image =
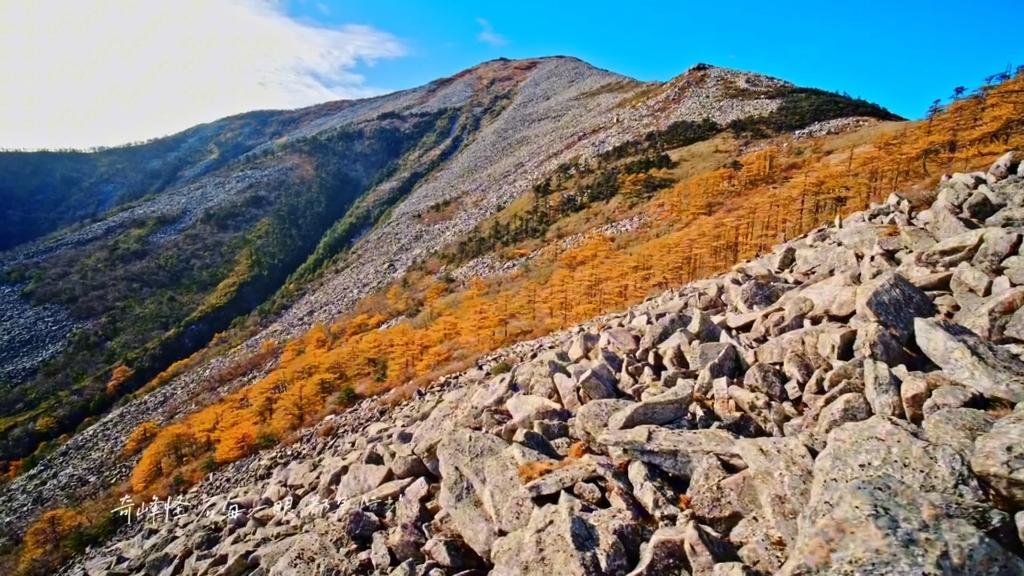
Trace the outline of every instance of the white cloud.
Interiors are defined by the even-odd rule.
[[[324,27],[286,17],[283,0],[36,0],[21,2],[0,2],[0,137],[0,147],[84,147],[115,144],[169,134],[200,123],[249,110],[298,107],[336,99],[372,96],[384,91],[367,85],[353,69],[360,61],[370,65],[379,59],[404,55],[404,45],[392,35],[366,26]]]
[[[481,25],[482,31],[477,35],[477,39],[493,47],[503,46],[508,43],[507,39],[500,34],[496,33],[490,23],[485,19],[481,18],[477,18],[477,22]]]

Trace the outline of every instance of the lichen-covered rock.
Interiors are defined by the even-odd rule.
[[[595,526],[582,514],[574,511],[568,506],[561,504],[541,507],[527,525],[499,539],[494,543],[492,556],[494,567],[490,573],[495,576],[550,576],[553,570],[569,576],[587,576],[604,572],[602,564],[625,564],[625,551],[621,548],[610,553],[620,558],[601,557],[601,536]]]
[[[985,574],[1008,576],[1024,572],[1024,560],[1010,552],[971,523],[971,516],[978,508],[967,506],[948,494],[928,491],[888,474],[881,473],[857,479],[836,486],[831,495],[831,505],[815,520],[802,526],[799,538],[780,574],[789,575],[821,573],[842,574]]]
[[[739,461],[735,448],[735,436],[723,430],[671,430],[654,426],[642,426],[632,429],[606,432],[597,437],[597,443],[601,445],[619,450],[627,457],[646,462],[687,480],[692,473],[696,460],[705,455],[712,454],[727,461]]]
[[[578,410],[571,421],[572,432],[575,437],[592,443],[597,436],[608,428],[608,422],[612,415],[630,406],[635,403],[628,400],[620,399],[601,399],[587,403]]]
[[[608,429],[615,430],[635,427],[642,425],[662,425],[670,423],[681,418],[687,414],[693,395],[693,382],[684,380],[679,382],[673,387],[653,398],[636,403],[629,404],[611,416],[608,421]]]
[[[885,363],[868,360],[864,362],[864,377],[865,389],[864,394],[871,407],[872,413],[897,418],[904,418],[905,414],[900,387],[901,383]]]
[[[972,470],[989,485],[999,496],[1017,508],[1024,508],[1024,412],[1017,411],[997,421],[988,432],[978,437],[975,442],[974,452],[970,461]]]
[[[919,318],[915,322],[916,341],[919,347],[930,360],[942,368],[947,375],[957,381],[976,390],[988,398],[1000,399],[1015,403],[1024,401],[1024,363],[1005,350],[994,346],[962,326],[946,321]]]
[[[927,416],[922,423],[924,438],[933,444],[947,444],[963,456],[965,460],[969,461],[974,451],[975,440],[980,436],[990,431],[997,420],[986,412],[969,408],[945,408],[937,411]]]
[[[892,331],[894,335],[902,343],[906,343],[913,337],[914,319],[918,317],[931,317],[936,311],[930,299],[921,291],[899,274],[889,273],[860,286],[857,293],[857,312],[866,318]]]

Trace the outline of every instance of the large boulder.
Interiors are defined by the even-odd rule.
[[[656,466],[683,479],[688,479],[693,471],[696,460],[705,455],[712,454],[724,460],[742,466],[742,460],[737,455],[735,447],[736,436],[723,430],[710,429],[706,430],[671,430],[655,426],[641,426],[631,429],[605,432],[596,438],[599,444],[619,452],[627,458],[640,460]]]
[[[688,412],[689,405],[693,397],[693,382],[688,380],[680,380],[676,385],[665,392],[654,397],[640,402],[631,404],[621,409],[609,418],[608,427],[613,430],[630,428],[642,425],[664,425],[683,418]]]
[[[529,494],[523,488],[518,473],[518,463],[506,450],[507,444],[497,437],[466,429],[459,429],[438,444],[437,451],[442,479],[439,500],[441,507],[447,511],[455,528],[469,546],[484,559],[489,558],[491,546],[500,533],[514,530],[526,524],[533,509]],[[542,459],[541,455],[533,453],[534,460]],[[522,453],[530,453],[529,449],[519,447]]]
[[[492,557],[494,567],[489,574],[496,576],[550,576],[555,573],[571,576],[588,576],[592,574],[625,574],[628,569],[628,556],[636,551],[627,533],[636,526],[616,515],[621,511],[603,510],[590,514],[575,510],[571,503],[563,500],[557,505],[546,505],[535,513],[527,525],[508,534],[494,543]]]
[[[975,442],[974,451],[970,461],[972,469],[981,478],[1004,500],[1017,509],[1024,509],[1024,411],[1018,410],[996,422],[988,432],[978,437]]]
[[[814,475],[809,501],[801,516],[801,530],[813,525],[826,516],[839,500],[839,493],[843,485],[858,479],[887,474],[922,492],[935,492],[970,500],[979,501],[983,500],[981,488],[963,457],[949,446],[932,444],[920,438],[918,429],[902,421],[880,416],[875,416],[865,421],[850,423],[835,429],[829,434],[826,448],[820,453],[814,463]]]
[[[946,408],[928,415],[923,422],[924,438],[933,444],[944,444],[948,445],[958,452],[965,460],[969,460],[974,452],[975,440],[980,436],[990,431],[997,420],[984,411],[968,408]]]
[[[948,321],[920,318],[915,321],[915,335],[918,346],[930,360],[942,368],[946,375],[964,385],[975,389],[987,398],[1000,399],[1015,403],[1024,401],[1024,364],[1015,356],[1004,349],[994,346],[966,328]]]
[[[622,399],[601,399],[592,401],[582,406],[575,414],[570,424],[573,436],[587,442],[594,442],[597,436],[607,429],[610,416],[636,403]]]
[[[1014,339],[1007,338],[1006,331],[1016,312],[1024,306],[1024,286],[1007,290],[982,301],[972,309],[965,309],[955,315],[954,320],[987,340],[999,343]]]
[[[928,296],[899,274],[889,273],[860,286],[857,293],[857,311],[861,316],[890,330],[901,343],[906,343],[913,337],[914,319],[918,317],[929,317],[935,314],[935,308]]]
[[[973,524],[990,512],[982,506],[963,502],[947,494],[923,490],[915,482],[906,482],[893,475],[881,473],[868,477],[855,479],[835,487],[829,508],[814,521],[803,526],[797,543],[780,575],[829,574],[942,574],[959,575],[980,574],[1006,576],[1024,573],[1024,560],[1008,551]]]
[[[967,231],[945,239],[924,251],[919,258],[922,263],[938,268],[952,268],[961,262],[970,261],[978,251],[983,242],[986,229],[980,229]]]
[[[992,176],[995,180],[1003,180],[1013,173],[1020,161],[1015,161],[1016,151],[1009,151],[1003,155],[992,164],[987,173]]]

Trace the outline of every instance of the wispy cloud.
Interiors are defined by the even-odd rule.
[[[323,14],[328,15],[329,15],[331,11],[329,6],[323,3],[319,3],[318,2],[317,7]]]
[[[0,107],[0,147],[82,147],[122,143],[172,133],[198,123],[249,110],[298,107],[335,99],[361,97],[385,92],[368,84],[354,69],[360,63],[371,65],[381,59],[403,56],[407,52],[402,42],[388,33],[366,26],[325,27],[287,17],[282,0],[149,0],[140,3],[117,0],[58,0],[46,2],[0,2]]]
[[[477,22],[481,25],[482,31],[477,35],[477,39],[493,47],[496,47],[506,45],[509,41],[503,36],[495,32],[491,24],[485,19],[481,18],[477,18]]]

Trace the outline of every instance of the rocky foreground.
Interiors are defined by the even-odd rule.
[[[496,357],[390,408],[369,401],[324,422],[294,445],[266,452],[216,472],[194,489],[172,513],[126,526],[120,541],[90,554],[64,573],[183,575],[214,574],[568,575],[919,574],[1024,574],[1024,257],[1024,172],[1008,154],[985,173],[958,174],[946,179],[932,208],[916,214],[900,195],[785,245],[720,277],[688,285],[619,314],[501,352],[515,363],[510,372],[491,377]]]

